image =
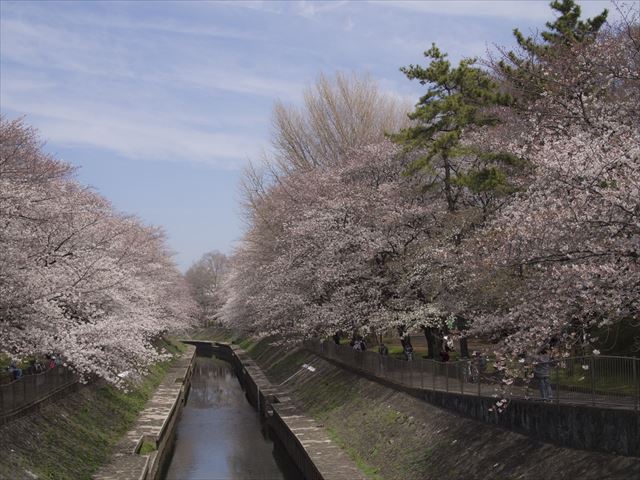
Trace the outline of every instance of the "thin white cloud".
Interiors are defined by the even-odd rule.
[[[547,1],[529,0],[514,0],[510,1],[494,0],[432,0],[428,1],[406,0],[370,0],[368,2],[376,5],[422,13],[429,13],[437,15],[443,15],[473,17],[488,17],[512,19],[525,19],[537,22],[549,20],[551,11]],[[612,9],[609,1],[591,1],[580,3],[584,17],[597,14],[605,8]]]
[[[279,14],[283,13],[283,3],[270,0],[245,0],[241,1],[235,0],[220,0],[217,2],[213,2],[215,6],[220,5],[235,8],[240,8],[252,10],[260,12],[272,13]],[[198,4],[204,6],[211,6],[211,3],[207,2],[203,2]]]
[[[119,47],[105,44],[93,35],[86,35],[62,28],[57,28],[40,23],[29,23],[25,21],[14,19],[2,18],[1,24],[2,28],[2,57],[6,60],[10,60],[22,65],[66,70],[81,74],[105,74],[110,76],[127,75],[127,70],[120,68],[119,55],[114,55]],[[105,55],[105,49],[111,49],[112,55]]]
[[[223,68],[214,68],[204,65],[195,65],[190,68],[177,71],[171,74],[177,80],[206,89],[214,89],[243,94],[258,95],[274,98],[289,99],[298,99],[303,88],[302,83],[261,76],[253,72],[236,69],[230,71]]]
[[[313,1],[301,0],[294,3],[294,12],[301,17],[312,18],[319,14],[334,11],[349,3],[345,1]]]
[[[207,125],[205,117],[179,112],[174,113],[167,109],[147,110],[134,110],[125,104],[109,101],[85,101],[77,99],[72,103],[61,97],[36,98],[31,90],[15,91],[10,84],[4,84],[0,99],[4,113],[12,112],[14,116],[27,115],[27,121],[38,127],[46,138],[56,144],[68,146],[79,145],[92,147],[113,152],[125,157],[146,160],[191,162],[202,163],[226,169],[241,168],[248,158],[256,158],[260,153],[259,145],[267,142],[256,133],[241,130],[237,132],[224,131],[211,124]]]
[[[163,83],[168,86],[185,85],[238,93],[292,99],[302,90],[302,84],[271,76],[270,71],[242,68],[232,64],[236,59],[230,56],[219,61],[214,66],[203,58],[204,53],[196,48],[173,52],[178,61],[171,62],[158,72],[148,72],[136,61],[142,57],[145,48],[152,50],[156,45],[149,46],[141,42],[135,46],[140,49],[137,54],[129,53],[124,46],[114,46],[99,39],[56,28],[9,19],[2,19],[3,43],[2,53],[5,59],[33,67],[61,69],[74,74],[95,75],[108,78],[125,77],[138,82]],[[133,28],[136,23],[132,21],[127,28]],[[163,28],[160,24],[154,25],[158,28]]]
[[[263,36],[246,30],[228,28],[230,27],[215,25],[203,25],[198,22],[187,24],[170,19],[147,19],[143,20],[119,17],[98,17],[85,15],[81,17],[72,17],[77,23],[81,23],[86,26],[91,24],[103,27],[116,28],[134,30],[146,30],[164,33],[208,37],[241,40],[264,41],[268,40]]]
[[[355,23],[350,15],[349,17],[348,15],[345,25],[345,30],[348,31],[352,31],[355,25]]]

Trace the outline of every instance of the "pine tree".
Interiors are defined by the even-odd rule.
[[[605,24],[608,14],[608,10],[604,10],[597,16],[591,19],[581,20],[581,8],[572,0],[554,0],[549,6],[560,15],[552,22],[546,22],[547,31],[543,31],[539,38],[525,37],[519,29],[514,29],[513,33],[521,52],[510,51],[505,54],[506,58],[499,62],[497,70],[499,74],[511,84],[525,101],[537,98],[545,89],[548,81],[543,73],[545,63],[557,57],[566,56],[566,49],[576,45],[594,40],[601,28]]]
[[[501,93],[498,85],[488,73],[475,66],[476,60],[472,58],[463,59],[455,68],[445,54],[434,45],[424,54],[430,61],[426,68],[415,64],[400,69],[411,80],[417,79],[421,84],[428,86],[427,93],[421,97],[414,111],[408,115],[416,124],[392,136],[393,140],[405,146],[406,150],[416,150],[424,153],[411,166],[410,173],[425,171],[431,173],[443,190],[449,212],[456,211],[460,188],[465,187],[478,191],[493,189],[507,188],[506,177],[495,164],[496,161],[515,161],[510,155],[475,151],[468,146],[461,146],[462,133],[469,127],[480,127],[497,123],[499,119],[487,107],[509,104],[510,98]],[[464,169],[456,159],[476,155],[484,161],[482,169]]]

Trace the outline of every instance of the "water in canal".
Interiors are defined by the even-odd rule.
[[[278,443],[274,444],[263,427],[259,415],[249,404],[240,385],[229,364],[214,357],[197,356],[195,362],[190,393],[177,428],[174,452],[167,471],[166,480],[299,480],[302,476]]]

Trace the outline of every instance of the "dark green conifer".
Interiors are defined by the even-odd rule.
[[[581,20],[581,8],[572,0],[554,0],[549,6],[560,15],[552,22],[546,22],[547,30],[540,34],[541,38],[525,37],[519,29],[514,29],[513,33],[521,51],[519,52],[510,51],[506,54],[506,58],[498,63],[498,72],[516,88],[525,100],[535,98],[545,89],[546,81],[540,70],[545,62],[550,60],[555,56],[566,55],[563,50],[577,44],[593,40],[606,21],[608,14],[608,10],[604,10],[597,16],[591,19]]]
[[[476,59],[462,59],[455,68],[448,59],[447,54],[442,52],[434,45],[424,54],[430,61],[428,66],[411,65],[400,69],[410,80],[415,79],[428,87],[426,94],[421,97],[414,111],[408,115],[415,122],[414,126],[405,129],[391,137],[409,150],[417,150],[423,154],[412,164],[410,172],[427,171],[440,181],[450,212],[456,210],[459,188],[465,186],[476,192],[498,189],[506,190],[508,186],[505,176],[496,165],[496,161],[516,161],[511,155],[479,152],[468,146],[461,146],[461,137],[466,128],[496,124],[498,119],[489,107],[508,104],[510,100],[508,96],[501,93],[498,85],[487,72],[475,66]],[[464,170],[456,159],[473,154],[484,162],[480,169]]]

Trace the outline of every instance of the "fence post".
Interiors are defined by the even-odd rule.
[[[560,404],[560,381],[559,364],[556,364],[555,368],[556,376],[556,404]]]
[[[640,363],[640,359],[633,359],[633,375],[635,380],[636,386],[636,390],[635,409],[637,413],[640,408],[640,372],[638,368],[638,363]]]
[[[408,361],[409,365],[409,386],[412,387],[413,387],[413,369],[414,371],[413,364],[413,359],[411,359]]]
[[[444,367],[445,365],[445,373],[446,387],[446,391],[448,394],[449,390],[449,362],[443,364]]]
[[[460,390],[461,394],[464,394],[464,384],[463,371],[460,364],[464,363],[466,366],[466,362],[462,362],[458,362],[457,365],[458,375],[460,383]]]
[[[435,362],[434,360],[430,360],[432,377],[432,391],[435,391],[435,380],[436,376],[435,369]]]
[[[591,390],[592,404],[594,407],[596,403],[595,396],[595,360],[593,356],[591,356],[590,359],[591,381]]]

